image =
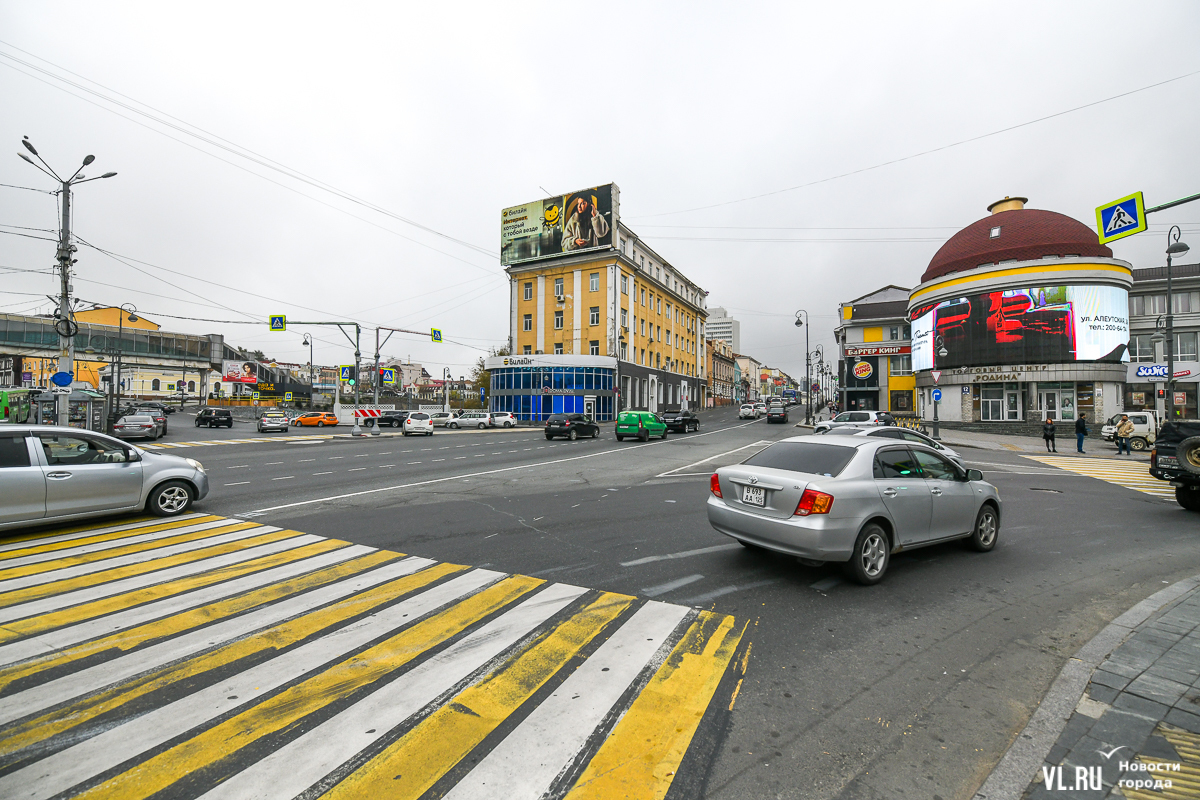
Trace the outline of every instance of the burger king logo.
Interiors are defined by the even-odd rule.
[[[853,366],[853,374],[857,379],[864,380],[870,377],[873,371],[873,369],[870,363],[865,361],[861,361]]]

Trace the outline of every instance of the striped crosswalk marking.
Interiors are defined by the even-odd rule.
[[[1052,466],[1126,487],[1130,489],[1173,501],[1175,497],[1175,490],[1169,483],[1153,478],[1149,473],[1148,464],[1144,462],[1110,459],[1036,455],[1027,455],[1026,457]]]
[[[170,522],[148,519],[57,530],[0,541],[0,798],[146,798],[161,792],[214,798],[336,797],[587,798],[664,796],[691,747],[711,747],[714,736],[696,736],[702,725],[719,725],[746,665],[744,631],[732,617],[619,594],[425,559],[252,523],[196,514]]]

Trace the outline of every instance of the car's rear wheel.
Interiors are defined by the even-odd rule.
[[[1176,500],[1181,507],[1189,511],[1200,512],[1200,486],[1180,486],[1176,488]]]
[[[180,481],[169,481],[153,489],[147,502],[147,509],[156,516],[167,517],[177,516],[185,512],[191,505],[193,498],[192,491],[188,485]]]
[[[616,433],[616,437],[615,437],[618,442],[622,442],[623,441],[625,437],[623,435],[617,434]]]
[[[851,558],[847,565],[848,572],[855,581],[863,585],[872,585],[877,583],[883,578],[890,561],[890,546],[886,532],[877,523],[870,523],[862,529],[856,540]]]
[[[638,437],[639,441],[645,442],[648,441],[649,437],[648,431],[645,428],[639,431]]]
[[[447,427],[451,428],[452,429],[458,429],[458,424],[454,422],[450,422]]]
[[[665,428],[664,429],[660,438],[665,440],[668,437],[669,429]]]
[[[487,427],[486,423],[481,423],[478,425],[478,429],[483,430]]]
[[[567,438],[571,441],[574,441],[578,439],[578,435],[577,431],[573,429],[573,430],[569,431]]]
[[[547,440],[551,440],[555,437],[553,435],[549,434],[545,434],[545,439]]]
[[[324,427],[325,424],[323,420],[319,420],[316,426],[319,427]]]
[[[995,508],[989,504],[985,504],[979,511],[972,535],[968,539],[968,543],[971,548],[979,552],[988,552],[994,548],[998,539],[999,529],[999,518]]]

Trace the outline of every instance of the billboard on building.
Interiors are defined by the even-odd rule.
[[[230,360],[223,360],[222,365],[222,381],[228,383],[256,384],[258,380],[258,364],[252,361]]]
[[[1023,288],[965,296],[914,309],[911,322],[913,370],[921,370],[1013,364],[1054,364],[1080,361],[1117,363],[1129,361],[1128,291],[1123,288],[1097,285],[1078,285]]]
[[[527,260],[612,246],[618,215],[618,191],[613,183],[536,201],[502,210],[501,233],[501,264],[508,265]]]

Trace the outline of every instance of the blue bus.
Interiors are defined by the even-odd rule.
[[[797,390],[795,389],[787,388],[782,390],[782,396],[783,400],[786,405],[795,405],[797,402]]]

